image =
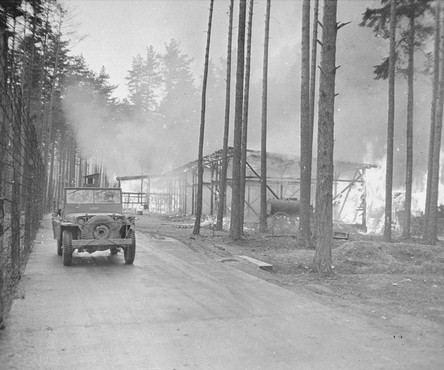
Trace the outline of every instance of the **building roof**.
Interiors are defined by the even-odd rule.
[[[197,168],[198,164],[198,160],[194,160],[174,169],[161,174],[130,176],[117,177],[118,181],[147,179],[148,178],[154,178],[169,177],[173,175],[184,173]],[[334,166],[342,171],[373,168],[377,167],[376,165],[356,162],[340,161],[334,161]],[[287,154],[267,152],[267,159],[271,159],[275,161],[280,161],[283,163],[289,163],[298,164],[301,157]],[[202,157],[204,166],[208,167],[212,164],[223,160],[223,150],[221,149]],[[260,156],[262,151],[248,149],[247,151],[249,156]],[[234,148],[229,146],[227,154],[229,158],[233,157]],[[312,158],[315,163],[317,158]]]
[[[376,165],[357,162],[342,161],[336,160],[334,162],[335,167],[343,171],[346,170],[356,170],[361,169],[376,168]],[[279,153],[267,152],[267,159],[271,159],[285,163],[291,163],[298,164],[301,157],[292,155]],[[150,177],[155,177],[170,176],[176,173],[188,172],[189,170],[197,168],[198,164],[198,160],[196,160],[160,175]],[[204,166],[208,166],[214,163],[222,160],[223,150],[221,149],[203,157]],[[249,156],[261,156],[261,151],[247,149]],[[228,153],[228,158],[232,158],[234,149],[229,146]],[[317,158],[312,158],[315,163]]]
[[[100,176],[102,174],[98,173],[95,173],[91,174],[83,176],[84,178],[88,178]]]
[[[119,181],[125,181],[134,180],[147,179],[153,176],[143,175],[137,175],[135,176],[126,176],[116,177],[116,180]]]

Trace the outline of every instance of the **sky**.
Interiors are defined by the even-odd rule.
[[[125,79],[133,58],[139,53],[143,55],[146,47],[152,44],[155,50],[164,50],[164,45],[173,38],[179,41],[185,53],[193,57],[193,73],[202,75],[208,17],[209,1],[203,0],[64,0],[74,17],[73,23],[77,23],[78,36],[87,36],[72,51],[77,54],[83,54],[88,63],[93,70],[99,70],[103,64],[111,76],[111,80],[120,86],[116,92],[116,96],[123,97],[127,94]],[[286,45],[290,44],[295,34],[299,34],[297,23],[299,16],[299,1],[274,0],[271,24],[271,36],[274,40],[271,53],[276,52]],[[214,7],[211,58],[216,59],[226,54],[226,34],[228,26],[228,0],[216,0]],[[255,1],[255,27],[263,29],[265,0]],[[264,36],[254,38],[257,46],[262,44]],[[258,56],[261,52],[260,47],[253,47]],[[237,0],[234,7],[237,14]]]
[[[195,74],[202,74],[208,17],[209,0],[63,0],[73,18],[70,22],[75,26],[78,37],[84,37],[83,41],[76,43],[72,50],[76,54],[83,54],[90,68],[98,72],[103,65],[110,75],[112,82],[119,85],[115,95],[121,98],[127,95],[126,83],[125,79],[133,58],[138,54],[144,54],[146,46],[153,45],[155,50],[163,50],[165,44],[173,38],[180,41],[184,51],[195,59],[193,65]],[[270,40],[270,56],[276,55],[285,47],[290,47],[300,40],[300,28],[301,0],[273,0],[271,9]],[[215,0],[211,49],[211,58],[216,59],[226,54],[226,35],[228,23],[228,0]],[[343,30],[344,33],[356,32],[370,34],[357,26],[366,7],[377,7],[379,0],[340,0],[338,8],[338,21],[351,22],[351,26]],[[256,0],[255,5],[253,30],[257,29],[253,38],[253,59],[262,60],[263,27],[266,0]],[[237,1],[235,1],[235,24],[237,19]],[[349,42],[347,47],[352,48],[357,45]]]
[[[194,59],[192,66],[196,81],[200,82],[202,78],[209,5],[209,0],[63,0],[71,15],[70,24],[76,29],[72,54],[82,54],[90,68],[98,73],[104,65],[112,83],[118,85],[115,94],[120,100],[127,96],[126,77],[132,61],[137,54],[145,55],[146,47],[152,45],[156,51],[163,52],[167,43],[173,38],[179,41],[183,51]],[[379,163],[384,159],[387,121],[387,81],[374,81],[373,66],[380,63],[388,53],[388,42],[376,37],[370,29],[358,26],[366,7],[379,7],[380,0],[339,0],[338,5],[338,22],[351,22],[339,30],[337,44],[337,63],[340,67],[337,73],[336,88],[338,95],[335,101],[335,158],[343,160]],[[284,104],[294,104],[293,109],[299,110],[301,9],[302,0],[272,0],[270,32],[270,50],[269,73],[270,79],[281,80],[289,79],[288,84],[294,86],[294,98]],[[422,188],[427,157],[431,86],[428,78],[420,77],[415,80],[415,169],[415,187]],[[285,91],[272,91],[275,104],[270,109],[269,151],[299,155],[299,116],[283,119],[286,107],[279,103],[279,98]],[[406,83],[398,78],[395,142],[395,176],[401,185],[405,164]],[[226,55],[226,40],[228,24],[228,0],[215,0],[210,58],[217,61]],[[256,0],[254,7],[252,61],[252,82],[260,83],[262,70],[265,0]],[[260,120],[260,92],[250,104],[252,124],[248,146],[252,149],[259,149],[260,131],[256,121]],[[235,25],[233,43],[236,43],[238,1],[235,1]],[[78,43],[75,39],[83,36],[83,40]],[[220,149],[208,145],[208,150]],[[275,116],[280,118],[273,122]]]

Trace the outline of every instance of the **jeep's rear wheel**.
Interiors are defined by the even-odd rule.
[[[133,230],[129,230],[127,236],[127,238],[131,238],[132,242],[131,244],[124,247],[124,259],[126,264],[133,264],[135,257],[136,249],[136,245],[135,234]]]
[[[72,263],[72,255],[73,251],[72,246],[72,235],[71,231],[66,230],[64,231],[63,232],[63,240],[62,257],[63,265],[66,266],[70,266]]]
[[[57,254],[60,256],[62,256],[62,241],[61,239],[57,239]]]

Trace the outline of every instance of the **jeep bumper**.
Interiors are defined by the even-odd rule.
[[[81,247],[96,246],[116,246],[131,245],[133,240],[129,238],[125,239],[118,238],[116,239],[84,239],[72,240],[72,247],[75,248]]]

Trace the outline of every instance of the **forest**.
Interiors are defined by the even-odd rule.
[[[301,16],[293,21],[301,31],[297,61],[288,68],[280,79],[270,78],[272,69],[268,66],[271,20],[276,0],[264,0],[265,14],[254,13],[255,0],[227,0],[224,14],[213,14],[214,0],[201,1],[208,13],[207,42],[199,47],[205,51],[201,76],[192,72],[193,58],[182,49],[181,40],[171,38],[158,50],[148,42],[145,49],[134,55],[126,77],[128,96],[120,99],[114,95],[117,86],[112,84],[105,65],[98,71],[91,70],[83,56],[72,54],[74,36],[67,29],[71,15],[63,3],[56,0],[7,0],[0,3],[0,295],[4,297],[20,275],[43,215],[58,206],[64,186],[83,186],[84,175],[99,173],[110,187],[116,175],[148,173],[158,174],[198,158],[199,176],[196,198],[196,221],[193,232],[198,235],[202,216],[203,154],[223,148],[225,163],[228,147],[234,148],[233,174],[223,173],[219,188],[219,201],[223,206],[228,179],[232,188],[230,235],[234,241],[242,237],[246,150],[253,142],[261,151],[261,229],[265,232],[267,213],[266,161],[268,130],[278,141],[293,142],[299,152],[301,168],[300,189],[301,214],[300,225],[301,242],[317,249],[312,269],[325,273],[331,272],[333,160],[336,152],[338,110],[334,102],[342,96],[336,87],[350,84],[337,61],[341,36],[349,22],[337,19],[337,7],[341,0],[300,0]],[[412,197],[419,177],[426,176],[424,191],[426,195],[422,227],[422,242],[436,245],[440,179],[440,162],[444,91],[444,8],[438,0],[381,0],[375,8],[362,9],[360,27],[368,29],[369,35],[379,39],[384,46],[382,63],[373,67],[373,79],[379,80],[380,94],[385,96],[384,127],[385,208],[384,241],[392,242],[392,215],[393,193],[401,183],[405,195],[403,237],[410,238]],[[212,23],[216,17],[224,17],[226,24],[226,56],[212,59]],[[262,38],[260,76],[251,76],[252,37]],[[421,149],[427,160],[419,165],[415,157],[418,132],[426,133],[427,141]],[[298,127],[299,137],[289,138],[281,122],[290,122]],[[427,87],[427,101],[415,102],[419,93],[414,91],[417,85]],[[252,28],[254,17],[261,18],[262,29]],[[398,110],[406,112],[405,121],[394,120]],[[218,224],[220,229],[225,207],[219,205]],[[317,173],[312,173],[312,157],[318,160]],[[311,181],[316,178],[316,194],[310,194]],[[270,121],[266,111],[272,109],[278,112]],[[338,129],[341,133],[357,129],[350,126]],[[403,141],[402,154],[394,143]],[[403,165],[400,171],[397,161],[400,155]],[[400,108],[398,96],[405,96]]]

